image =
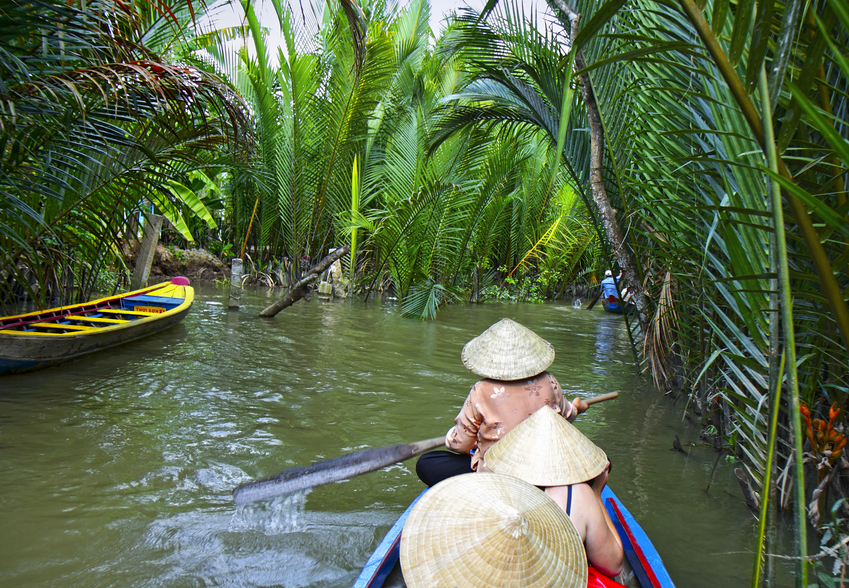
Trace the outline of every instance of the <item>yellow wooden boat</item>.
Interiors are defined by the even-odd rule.
[[[119,295],[79,304],[19,315],[0,318],[0,375],[32,371],[72,361],[86,355],[145,337],[175,325],[183,319],[192,305],[194,293],[186,278],[178,277],[170,282]]]

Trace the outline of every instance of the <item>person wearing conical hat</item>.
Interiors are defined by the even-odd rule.
[[[588,566],[582,541],[574,525],[558,505],[541,490],[516,478],[492,474],[480,475],[468,473],[447,479],[433,487],[414,506],[405,522],[400,542],[400,561],[405,583],[410,588],[456,587],[473,588],[587,588]]]
[[[478,470],[478,465],[488,449],[518,424],[544,406],[548,406],[564,418],[573,420],[578,413],[586,411],[587,405],[577,397],[572,404],[566,399],[556,378],[546,370],[553,362],[555,353],[552,345],[529,329],[506,317],[464,345],[461,356],[464,364],[470,371],[484,378],[474,384],[455,420],[455,425],[447,432],[445,444],[450,451],[439,450],[424,454],[416,464],[417,475],[429,487],[449,477]]]
[[[497,474],[514,477],[541,488],[560,506],[573,522],[584,544],[590,565],[611,578],[621,572],[623,551],[621,540],[603,504],[601,494],[607,482],[610,464],[604,452],[572,425],[548,407],[544,407],[518,425],[488,451],[485,457],[487,468]]]

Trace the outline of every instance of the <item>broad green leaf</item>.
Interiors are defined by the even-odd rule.
[[[184,185],[174,180],[169,180],[168,183],[171,193],[181,202],[190,208],[197,217],[206,222],[207,226],[211,229],[218,228],[210,212],[197,195],[190,189]]]
[[[804,61],[795,84],[799,92],[794,91],[790,114],[785,116],[776,141],[779,153],[783,153],[786,149],[796,132],[798,123],[803,111],[797,102],[800,97],[806,97],[811,88],[814,84],[819,72],[826,46],[826,36],[817,31],[812,42],[808,44]],[[833,17],[830,7],[827,7],[823,16],[823,20],[827,25]]]
[[[151,192],[149,195],[150,200],[155,204],[163,216],[165,216],[178,232],[189,242],[194,242],[194,238],[179,211],[170,200],[158,192]]]
[[[725,22],[729,7],[730,0],[715,0],[713,4],[711,23],[711,28],[715,37],[719,37],[725,25]]]
[[[803,0],[789,0],[785,5],[781,28],[776,39],[776,47],[774,51],[773,61],[770,70],[768,83],[771,106],[771,111],[775,110],[784,80],[786,71],[796,40],[797,26]]]
[[[759,0],[757,3],[757,10],[746,68],[746,73],[745,82],[750,93],[753,91],[765,56],[772,32],[773,14],[774,0]]]

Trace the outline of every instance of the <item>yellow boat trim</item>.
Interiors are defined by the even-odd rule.
[[[59,329],[63,329],[77,331],[86,331],[97,330],[100,328],[94,327],[82,326],[67,324],[61,324],[46,322],[33,323],[33,327],[45,327]],[[19,332],[29,332],[27,331],[16,331]]]
[[[92,306],[120,301],[122,297],[137,295],[148,295],[155,291],[166,290],[170,289],[157,285],[124,294],[106,297],[88,302],[47,309],[40,311],[34,311],[29,313],[4,317],[0,317],[4,320],[16,319],[21,320],[27,320],[31,318],[35,318],[48,312],[55,312],[56,316],[85,307]],[[171,288],[177,288],[177,286],[167,284],[163,286],[171,286]],[[90,310],[94,311],[95,307]],[[181,286],[179,288],[186,288]]]
[[[192,305],[194,297],[194,289],[189,286],[178,286],[171,284],[166,284],[161,287],[153,287],[128,293],[129,296],[138,295],[152,295],[179,298],[183,298],[183,302],[175,308],[160,314],[155,314],[136,311],[109,308],[91,309],[94,313],[116,315],[139,316],[138,320],[129,320],[113,325],[101,327],[77,327],[73,325],[55,325],[56,328],[74,332],[56,332],[9,330],[0,328],[0,334],[20,336],[55,337],[80,337],[95,336],[99,333],[133,328],[137,325],[161,319],[166,316],[185,311]],[[115,301],[116,297],[110,297],[78,305],[69,306],[51,310],[55,312],[84,306],[93,305],[107,301]],[[43,314],[44,311],[4,318],[24,318],[28,316]],[[38,321],[32,325],[48,325],[55,324]],[[76,315],[82,320],[91,320],[83,314]]]
[[[67,320],[86,322],[97,322],[111,324],[118,324],[128,322],[126,319],[115,319],[95,317],[90,317],[83,315],[77,316],[69,316]],[[34,325],[38,325],[40,323],[31,323]]]

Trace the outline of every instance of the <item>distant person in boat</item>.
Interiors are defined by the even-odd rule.
[[[566,398],[556,378],[546,370],[554,360],[555,353],[551,344],[517,322],[504,318],[465,345],[461,355],[464,365],[474,373],[485,378],[474,384],[452,428],[447,432],[445,443],[449,451],[439,450],[422,455],[416,465],[417,476],[430,487],[449,477],[478,470],[478,464],[488,449],[518,424],[544,406],[548,406],[564,418],[572,420],[589,406],[577,397],[571,404]]]
[[[617,291],[617,284],[621,289],[622,299],[625,303],[629,302],[631,295],[627,287],[622,287],[622,278],[623,274],[621,270],[616,278],[614,278],[612,270],[605,270],[605,278],[600,282],[601,290],[600,294],[606,299],[612,302],[619,300],[619,291]]]
[[[621,271],[617,278],[613,278],[612,270],[605,270],[605,277],[601,282],[602,294],[604,298],[609,298],[611,295],[618,299],[619,295],[617,288],[617,283],[619,279],[621,279],[622,274]]]
[[[543,489],[570,517],[584,543],[589,563],[600,572],[612,578],[622,572],[623,548],[618,534],[603,504],[601,494],[607,482],[610,464],[604,452],[572,425],[548,407],[542,407],[539,411],[519,424],[485,455],[485,465],[491,472],[515,477]]]

